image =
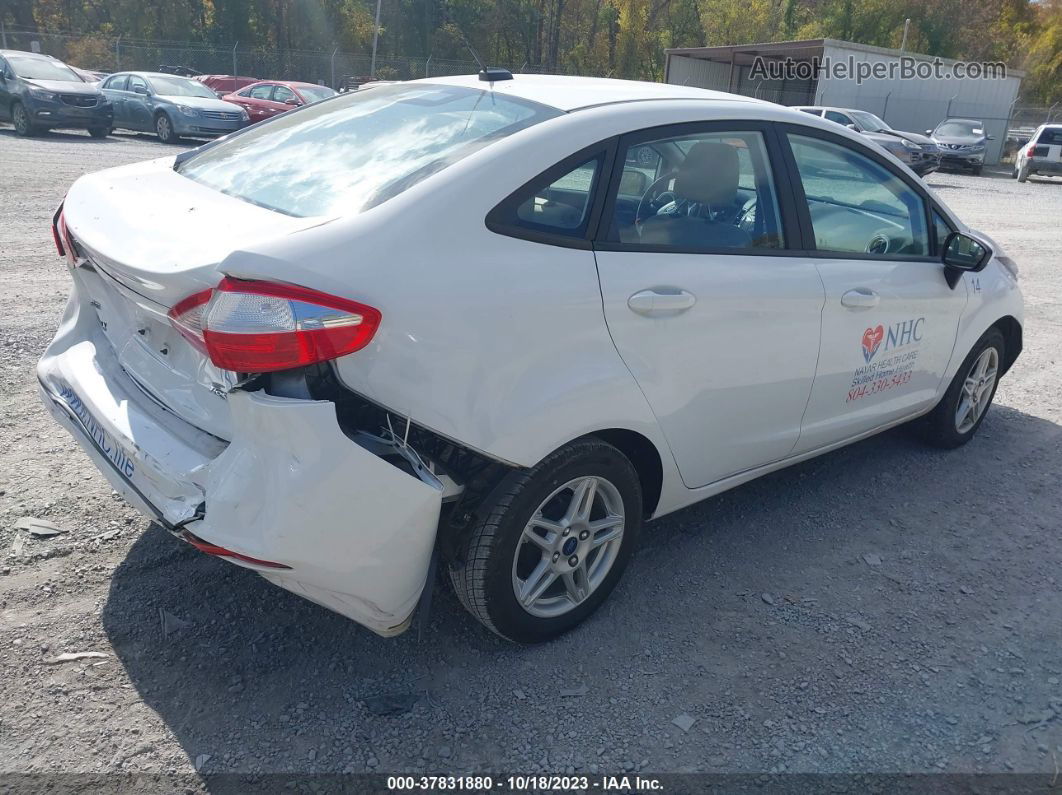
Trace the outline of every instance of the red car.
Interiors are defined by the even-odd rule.
[[[247,110],[251,123],[262,121],[294,108],[329,98],[337,93],[329,87],[308,83],[288,81],[261,81],[223,97],[225,101],[239,105]]]
[[[205,74],[200,74],[195,76],[196,79],[203,83],[222,99],[225,95],[239,90],[244,87],[256,83],[260,79],[253,77],[227,75]]]

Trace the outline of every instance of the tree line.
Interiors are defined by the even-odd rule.
[[[905,20],[910,19],[907,50],[965,60],[1000,61],[1027,71],[1022,100],[1030,104],[1050,104],[1062,98],[1062,0],[734,0],[381,0],[380,56],[469,60],[466,39],[490,64],[541,69],[545,71],[662,80],[665,48],[746,43],[827,37],[892,48],[900,46]],[[374,34],[374,0],[0,0],[0,18],[8,25],[44,32],[67,32],[225,44],[278,49],[368,51]]]

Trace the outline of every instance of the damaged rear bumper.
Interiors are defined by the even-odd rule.
[[[127,501],[171,530],[239,554],[229,561],[257,571],[272,582],[346,616],[385,636],[405,630],[426,581],[445,488],[427,469],[413,467],[413,474],[380,457],[381,450],[393,450],[393,445],[377,437],[349,438],[339,425],[334,403],[235,390],[227,394],[233,437],[227,442],[200,431],[150,399],[121,369],[100,330],[69,316],[37,367],[43,402]]]

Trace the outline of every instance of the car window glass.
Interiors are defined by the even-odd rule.
[[[238,96],[245,97],[250,97],[253,90],[252,88],[246,88],[238,92],[237,91]]]
[[[294,92],[288,87],[279,85],[275,87],[275,91],[273,99],[274,101],[283,103],[289,100],[297,98]]]
[[[936,241],[937,251],[940,252],[943,250],[945,240],[952,231],[947,222],[940,213],[934,212],[933,216],[934,224],[934,233]]]
[[[272,96],[274,88],[272,85],[264,85],[260,86],[257,86],[251,89],[249,96],[252,98],[263,100],[270,100]]]
[[[337,99],[311,105],[296,113],[280,114],[268,124],[256,126],[199,151],[181,164],[179,173],[209,187],[250,202],[296,216],[353,215],[376,206],[442,171],[469,155],[522,130],[563,114],[558,109],[483,88],[439,84],[399,83],[349,93]]]
[[[584,235],[591,204],[590,199],[600,165],[601,157],[594,157],[582,163],[564,175],[531,191],[526,197],[518,197],[514,216],[508,219],[508,224],[541,232],[569,237],[580,237]]]
[[[634,144],[623,153],[624,171],[618,185],[608,239],[632,247],[665,247],[688,251],[713,251],[733,249],[771,249],[784,247],[777,199],[763,137],[758,131],[707,132]],[[660,161],[652,170],[637,167],[642,157],[631,152],[651,149]]]
[[[826,110],[824,113],[824,117],[829,120],[840,124],[845,125],[852,123],[851,119],[844,114],[830,110]]]
[[[1044,145],[1062,145],[1062,129],[1047,129],[1042,130],[1036,141],[1037,144]]]
[[[897,257],[928,255],[929,250],[923,199],[901,178],[873,160],[849,147],[815,138],[790,134],[789,139],[807,201],[817,249],[824,251],[870,254]]]
[[[111,78],[104,84],[104,88],[111,90],[118,90],[123,91],[127,89],[128,81],[128,75],[120,75]]]
[[[800,108],[801,111],[808,114],[821,117],[822,111],[818,109],[810,108]]]

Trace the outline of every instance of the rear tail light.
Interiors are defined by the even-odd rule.
[[[62,203],[53,215],[52,224],[52,234],[59,256],[64,257],[71,266],[75,265],[77,260],[77,256],[66,226]]]
[[[169,314],[173,326],[196,347],[207,353],[216,366],[230,371],[252,373],[285,370],[334,359],[362,349],[371,341],[381,320],[381,313],[375,308],[347,299],[296,286],[226,277],[216,288],[191,295],[173,307]]]

